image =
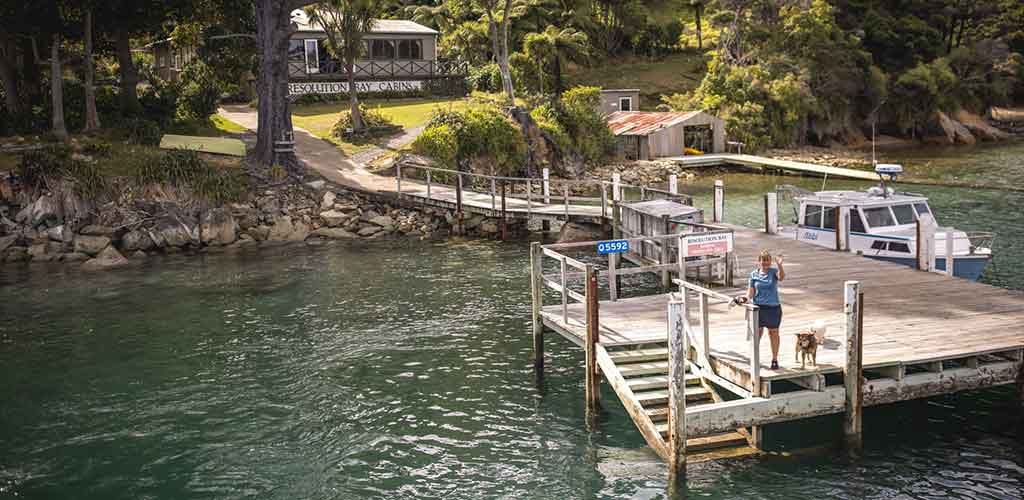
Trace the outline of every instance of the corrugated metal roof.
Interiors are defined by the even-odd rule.
[[[409,20],[376,19],[371,33],[398,34],[412,34],[437,35],[438,31]],[[291,19],[297,26],[298,31],[313,32],[324,32],[323,28],[317,24],[310,22],[304,11],[300,10],[292,11]]]
[[[675,112],[652,112],[618,111],[610,114],[607,118],[607,124],[614,135],[647,135],[660,129],[680,124],[702,113],[701,111]]]

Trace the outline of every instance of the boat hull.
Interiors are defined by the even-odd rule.
[[[976,256],[972,257],[954,257],[954,276],[972,281],[977,281],[983,273],[991,260],[986,256]],[[916,267],[916,258],[904,258],[883,256],[865,255],[866,257],[883,261],[896,263],[912,267]],[[936,257],[936,270],[946,271],[946,257]]]

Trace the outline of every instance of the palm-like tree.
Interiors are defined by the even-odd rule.
[[[405,7],[406,14],[414,21],[445,32],[452,26],[452,19],[447,5],[443,3],[438,5],[423,5],[409,6]]]
[[[560,95],[564,88],[562,76],[562,67],[564,60],[578,61],[584,58],[588,52],[588,39],[586,35],[572,28],[559,29],[554,26],[548,26],[543,32],[527,34],[524,39],[524,53],[537,62],[539,72],[543,75],[545,66],[550,65],[554,81],[553,92],[555,96]]]
[[[350,108],[353,130],[357,131],[363,128],[355,82],[354,65],[362,46],[363,35],[372,31],[376,18],[382,14],[383,5],[376,0],[327,0],[306,8],[310,22],[318,24],[325,30],[329,43],[329,48],[335,57],[342,59],[346,67],[350,99]]]

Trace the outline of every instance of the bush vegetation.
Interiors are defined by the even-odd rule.
[[[419,154],[431,156],[449,168],[464,170],[474,165],[491,175],[515,175],[524,164],[526,145],[518,126],[498,109],[492,106],[478,105],[462,110],[437,110],[423,132],[412,145],[413,150]]]
[[[369,108],[360,103],[359,108],[364,130],[356,133],[362,136],[367,137],[375,137],[393,134],[401,130],[401,127],[395,124],[385,115],[377,109]],[[348,137],[352,135],[350,131],[355,128],[352,119],[351,111],[347,109],[340,113],[338,120],[331,129],[331,135],[339,139]]]

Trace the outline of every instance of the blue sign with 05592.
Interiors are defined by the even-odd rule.
[[[597,243],[597,251],[599,255],[605,255],[615,253],[623,253],[629,251],[629,240],[613,240],[611,241],[605,241]]]

